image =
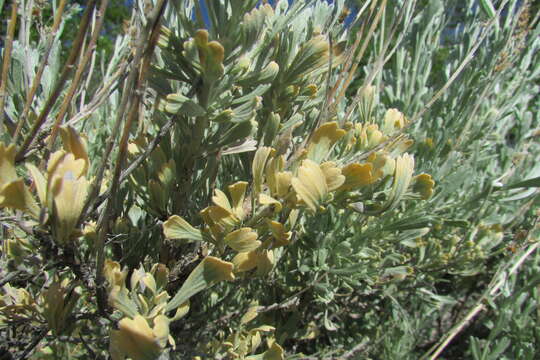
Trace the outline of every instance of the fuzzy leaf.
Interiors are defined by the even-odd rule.
[[[328,192],[328,188],[326,182],[326,178],[320,167],[314,162],[310,160],[304,160],[298,171],[298,176],[292,179],[291,183],[298,196],[312,211],[316,212],[319,206],[326,196]]]
[[[177,215],[172,215],[163,225],[163,229],[165,237],[169,239],[182,239],[194,241],[202,241],[203,237],[201,231],[193,227],[186,221],[181,217]]]
[[[245,227],[232,232],[226,235],[224,239],[225,244],[229,246],[235,250],[239,252],[247,252],[252,251],[258,248],[261,244],[261,242],[257,240],[258,234],[249,227]]]
[[[72,233],[84,206],[88,191],[89,183],[84,177],[77,179],[72,178],[70,172],[66,172],[63,178],[55,177],[51,190],[54,203],[54,208],[53,215],[55,220],[56,240],[61,243],[65,243],[69,240]]]
[[[89,159],[87,151],[87,146],[85,141],[73,127],[70,126],[60,127],[60,132],[64,145],[64,149],[68,152],[73,154],[76,160],[81,159],[85,162],[84,163],[83,174],[86,174],[89,166]]]
[[[167,305],[165,309],[166,312],[173,310],[177,308],[188,300],[193,296],[201,291],[214,285],[218,282],[225,280],[230,281],[234,280],[233,268],[233,264],[214,257],[208,256],[192,271],[178,292],[174,297]]]
[[[253,191],[255,195],[262,191],[263,176],[267,162],[269,158],[275,151],[272,147],[260,147],[255,154],[252,165],[253,185]]]
[[[115,348],[113,353],[118,353],[122,355],[126,354],[134,360],[155,360],[161,352],[161,348],[152,330],[145,319],[140,315],[136,315],[133,319],[125,318],[121,320],[118,325],[119,329],[111,331],[111,348]],[[124,356],[118,358],[120,359]]]
[[[320,126],[313,134],[313,136],[307,148],[307,157],[312,160],[318,163],[324,160],[336,142],[342,138],[346,133],[346,131],[338,128],[337,122],[329,122]]]

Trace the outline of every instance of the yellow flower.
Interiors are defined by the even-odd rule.
[[[274,244],[274,248],[284,246],[289,244],[291,236],[291,231],[287,232],[285,227],[282,223],[275,221],[271,220],[267,220],[268,227],[269,227],[275,241]]]
[[[262,191],[262,187],[264,179],[263,177],[267,163],[271,158],[275,152],[274,148],[268,147],[260,147],[256,152],[252,164],[253,187],[253,191],[255,196]]]
[[[254,250],[256,251],[242,252],[238,253],[232,260],[234,267],[236,273],[245,272],[257,268],[257,275],[265,275],[269,273],[272,269],[275,262],[274,259],[274,254],[272,250],[266,250],[258,251]]]

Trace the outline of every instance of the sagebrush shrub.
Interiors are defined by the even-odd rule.
[[[498,323],[511,321],[505,309],[515,305],[505,299],[498,311],[494,301],[500,294],[524,304],[523,292],[537,283],[538,261],[529,261],[524,283],[515,280],[517,270],[536,250],[538,187],[538,75],[538,22],[527,1],[429,1],[332,1],[188,1],[136,1],[121,34],[106,33],[108,1],[90,1],[82,8],[62,1],[54,5],[21,1],[12,3],[3,56],[0,161],[0,220],[2,233],[0,335],[7,340],[1,349],[17,358],[106,358],[120,359],[211,358],[254,359],[313,358],[435,358],[445,349],[450,356],[535,356],[529,350],[534,334],[530,304],[521,319],[529,330],[516,334],[514,347],[488,317],[484,323],[491,332],[485,341],[471,328],[470,350],[447,345],[490,301]],[[100,39],[115,37],[112,49],[100,47]],[[78,21],[76,34],[65,31],[67,22]],[[535,289],[531,304],[539,300]]]

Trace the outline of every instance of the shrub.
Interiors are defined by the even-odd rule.
[[[137,1],[122,31],[107,26],[107,1],[88,1],[84,6],[22,2],[2,10],[7,18],[1,88],[0,198],[2,234],[0,334],[5,340],[2,350],[16,358],[106,358],[118,359],[213,358],[249,359],[318,358],[437,358],[442,351],[451,358],[534,357],[538,336],[538,291],[537,217],[539,169],[538,124],[539,28],[528,1],[370,1],[357,3],[313,1],[155,1]],[[76,33],[65,25],[78,23]],[[482,318],[466,329],[475,315]]]

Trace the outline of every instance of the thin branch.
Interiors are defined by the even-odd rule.
[[[66,122],[66,124],[72,126],[78,122],[87,118],[93,114],[109,97],[113,91],[115,91],[118,87],[118,83],[126,76],[125,71],[128,65],[128,60],[123,60],[120,65],[118,69],[102,87],[97,90],[93,97],[91,101],[87,104],[76,114]]]
[[[52,149],[61,124],[70,104],[74,94],[78,87],[82,75],[87,65],[95,51],[95,47],[105,18],[105,14],[109,0],[102,0],[101,4],[96,16],[97,18],[96,25],[84,56],[78,66],[67,94],[64,98],[49,137],[48,146],[49,151]]]
[[[167,122],[160,130],[158,134],[152,140],[152,141],[143,153],[140,155],[124,170],[122,172],[119,179],[119,184],[122,184],[131,174],[136,168],[142,164],[159,144],[164,136],[168,133],[174,124],[176,119],[172,116]],[[110,196],[110,189],[109,189],[98,197],[94,203],[93,210],[101,204]]]
[[[0,287],[1,287],[7,283],[16,278],[21,274],[24,273],[20,270],[15,270],[17,271],[9,272],[4,278],[0,279]]]
[[[167,134],[174,124],[175,120],[175,117],[171,117],[168,121],[160,130],[160,131],[152,141],[143,154],[140,155],[136,160],[132,162],[130,166],[123,171],[120,176],[119,182],[122,183],[152,152],[159,144],[163,137]]]
[[[498,297],[500,289],[504,286],[509,276],[513,275],[533,252],[537,250],[540,245],[538,241],[532,244],[521,253],[514,255],[515,261],[506,274],[505,275],[505,270],[512,262],[507,263],[502,269],[495,274],[488,288],[482,297],[478,300],[476,305],[471,309],[461,321],[457,324],[436,344],[425,354],[422,356],[421,360],[427,359],[434,360],[444,351],[449,344],[481,311],[485,309],[485,304],[486,300],[490,299],[492,300]]]
[[[30,79],[29,77],[32,72],[32,67],[30,59],[30,31],[32,24],[32,10],[34,6],[34,0],[28,0],[25,4],[21,6],[20,16],[21,18],[19,29],[19,42],[23,44],[23,48],[25,53],[24,60],[24,64],[23,85],[26,90],[30,87]]]
[[[30,344],[28,345],[20,356],[19,359],[23,360],[28,358],[32,352],[46,335],[48,331],[47,327],[40,330],[40,331],[34,338]]]
[[[414,115],[409,123],[404,127],[406,128],[420,118],[424,113],[428,111],[431,107],[446,91],[453,83],[458,77],[461,73],[474,57],[475,54],[479,47],[484,43],[483,41],[487,36],[490,32],[491,27],[499,20],[500,15],[506,4],[509,1],[507,0],[501,4],[499,9],[494,17],[488,22],[486,26],[486,30],[481,34],[479,38],[475,40],[475,44],[470,51],[469,51],[464,59],[448,80],[437,92],[428,102],[423,108]]]
[[[307,291],[312,288],[323,280],[327,279],[327,273],[324,273],[319,279],[319,274],[316,275],[312,282],[302,289],[287,298],[279,303],[275,303],[268,306],[258,308],[257,311],[258,313],[262,313],[279,309],[286,308],[292,304],[298,297]]]
[[[25,105],[22,113],[19,119],[12,143],[15,144],[25,123],[32,103],[35,95],[40,84],[43,73],[48,61],[50,54],[59,26],[60,26],[62,17],[66,3],[66,0],[61,0],[56,11],[52,28],[47,40],[46,49],[41,62],[35,75],[32,81],[32,85],[27,95]]]
[[[38,132],[45,122],[54,105],[58,99],[63,89],[65,84],[73,70],[73,67],[80,54],[80,50],[84,41],[90,21],[89,21],[97,0],[90,0],[83,14],[77,35],[74,41],[65,65],[59,78],[55,84],[54,89],[45,104],[42,110],[20,148],[16,156],[16,162],[19,162],[23,160],[29,148],[36,138]]]
[[[366,38],[363,43],[359,53],[354,60],[356,60],[349,72],[348,78],[346,80],[340,92],[337,96],[335,103],[339,102],[341,98],[345,96],[346,91],[353,79],[357,69],[364,54],[370,42],[381,19],[382,15],[386,8],[386,0],[383,0],[383,2],[380,6],[379,10],[369,29],[368,34]]]
[[[340,359],[348,359],[352,358],[360,352],[364,350],[367,346],[369,342],[370,341],[366,338],[367,339],[363,339],[360,343],[356,345],[351,349],[338,358]]]
[[[148,24],[141,32],[137,40],[137,46],[131,70],[126,83],[135,85],[128,88],[123,95],[124,98],[130,98],[130,109],[127,116],[119,145],[119,149],[110,188],[110,195],[106,202],[105,207],[98,221],[98,239],[96,245],[96,278],[98,305],[99,311],[104,313],[106,306],[106,292],[103,286],[104,280],[103,272],[104,258],[104,250],[105,238],[108,232],[109,220],[114,217],[114,205],[111,199],[114,199],[119,186],[119,180],[123,164],[127,155],[127,147],[132,123],[137,116],[146,78],[147,71],[150,65],[150,60],[154,50],[159,34],[159,29],[161,18],[163,14],[167,0],[159,0],[152,11],[148,18]]]
[[[77,96],[80,100],[79,109],[83,110],[82,109],[84,105],[86,97],[86,94],[93,76],[96,60],[97,55],[98,51],[93,51],[92,56],[90,62],[88,73],[86,77],[86,81],[84,83]],[[92,32],[94,32],[96,28],[98,19],[97,19],[100,15],[103,16],[105,15],[100,12],[94,13],[94,17],[92,23]]]
[[[356,95],[354,99],[348,109],[346,114],[341,122],[343,124],[347,121],[356,107],[365,88],[370,85],[375,78],[380,72],[386,62],[390,59],[391,55],[385,56],[391,41],[395,34],[398,28],[398,25],[402,20],[406,12],[406,9],[411,0],[407,0],[402,6],[397,20],[391,30],[390,34],[387,39],[383,42],[382,48],[375,63],[375,69],[371,71],[369,75],[365,81],[363,86],[358,90]],[[341,92],[339,96],[344,96],[345,94],[346,86]],[[354,66],[351,75],[356,72],[356,68]],[[391,50],[394,51],[397,49],[397,45]],[[401,41],[402,37],[398,37],[398,41]],[[402,35],[403,33],[406,31],[402,31]],[[346,85],[348,88],[348,83]],[[358,63],[354,65],[358,65]]]
[[[350,70],[354,60],[356,59],[354,55],[357,50],[361,40],[364,37],[360,36],[364,33],[364,28],[366,24],[366,21],[362,21],[362,22],[355,41],[348,51],[347,57],[344,62],[342,70],[338,76],[336,82],[331,90],[330,94],[327,96],[331,99],[333,99],[336,92],[339,88],[342,82],[346,77]],[[367,6],[367,2],[365,6]]]
[[[103,154],[100,166],[99,166],[94,180],[90,187],[89,194],[81,214],[86,214],[88,210],[92,207],[99,192],[107,164],[111,153],[114,147],[120,128],[128,103],[129,98],[128,96],[124,96],[133,85],[134,80],[130,80],[129,75],[124,84],[122,92],[123,95],[121,99],[120,104],[116,112],[116,119]],[[78,222],[80,223],[83,219],[82,215]],[[123,72],[126,69],[122,69]]]
[[[4,51],[2,71],[0,82],[0,134],[2,133],[4,126],[4,118],[5,114],[4,107],[6,95],[7,81],[9,68],[11,63],[11,55],[12,51],[13,41],[17,19],[18,0],[13,0],[11,8],[11,15],[8,27]]]

